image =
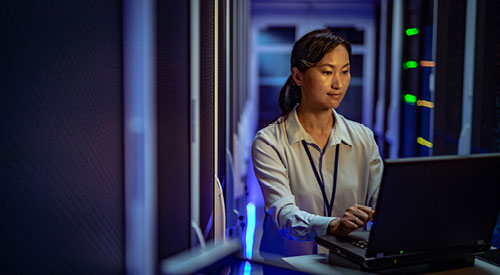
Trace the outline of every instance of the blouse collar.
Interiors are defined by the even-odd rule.
[[[298,103],[288,115],[284,122],[288,139],[290,145],[300,141],[304,140],[308,143],[316,143],[312,138],[305,130],[301,124],[298,118],[297,112],[297,108],[299,105]],[[352,146],[352,142],[345,122],[343,117],[336,112],[334,108],[332,111],[335,121],[334,127],[332,129],[328,143],[327,147],[333,146],[342,143]]]

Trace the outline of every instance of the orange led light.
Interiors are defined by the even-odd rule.
[[[429,101],[423,100],[417,100],[416,105],[420,107],[434,108],[432,107],[434,107],[434,103]]]
[[[435,62],[433,61],[427,61],[421,60],[420,62],[420,66],[423,67],[435,67]]]

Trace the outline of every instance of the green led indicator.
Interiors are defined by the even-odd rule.
[[[404,62],[403,65],[403,69],[417,68],[418,63],[415,61],[406,61],[408,62]]]
[[[405,102],[414,105],[417,100],[416,96],[410,94],[406,94],[404,97]]]
[[[409,36],[417,35],[419,32],[418,28],[410,28],[406,30],[406,35]]]
[[[405,252],[402,250],[401,249],[400,254],[403,254]]]

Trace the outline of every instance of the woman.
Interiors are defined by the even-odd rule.
[[[361,124],[348,120],[335,111],[345,95],[350,81],[350,66],[349,62],[351,51],[350,43],[328,30],[316,30],[305,35],[294,44],[291,57],[291,75],[280,92],[279,103],[282,113],[280,117],[256,134],[252,147],[252,158],[256,176],[259,182],[265,200],[266,216],[261,244],[261,251],[290,256],[317,253],[317,248],[312,241],[316,235],[332,234],[346,235],[352,231],[362,227],[374,216],[373,208],[377,198],[383,167],[372,131]]]

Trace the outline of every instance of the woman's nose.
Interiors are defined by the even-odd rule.
[[[342,86],[340,79],[340,77],[336,74],[334,74],[331,81],[331,87],[332,89],[336,89],[336,90],[341,88]]]

